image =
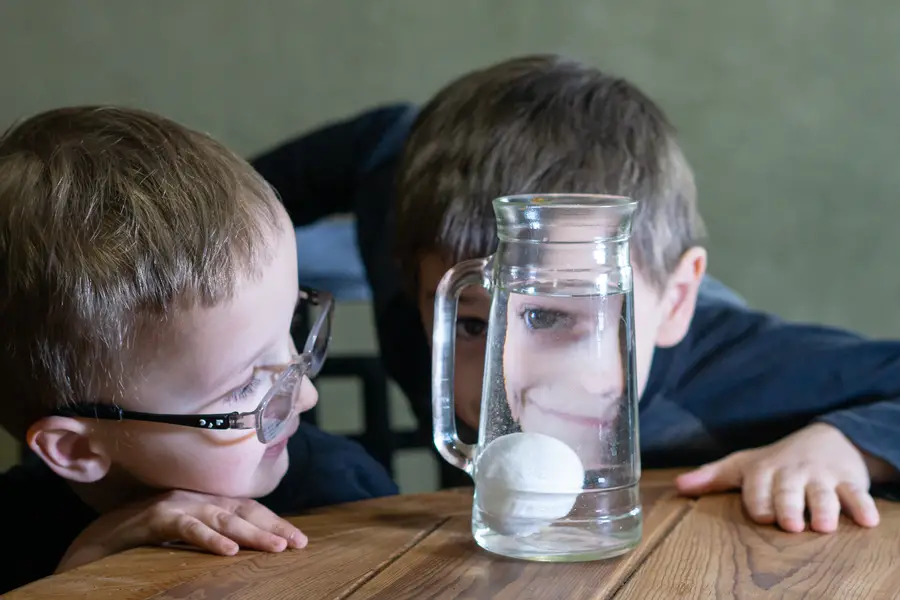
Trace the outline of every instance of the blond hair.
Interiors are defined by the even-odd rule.
[[[0,348],[0,379],[4,401],[0,414],[0,425],[20,439],[31,424],[63,404],[96,401],[98,390],[121,384],[123,352],[134,345],[141,327],[166,320],[177,309],[195,305],[212,306],[231,296],[238,278],[256,274],[276,224],[278,202],[267,185],[247,163],[210,137],[153,114],[138,110],[110,107],[74,107],[44,112],[13,127],[0,138]]]

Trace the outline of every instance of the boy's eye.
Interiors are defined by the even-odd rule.
[[[484,336],[488,324],[482,319],[471,317],[461,317],[457,319],[457,336],[460,336],[468,338],[476,338]]]
[[[527,328],[531,330],[537,330],[560,329],[571,327],[571,316],[564,312],[542,309],[533,308],[526,309],[520,314]]]
[[[233,391],[230,396],[230,401],[239,402],[252,396],[258,389],[261,383],[260,377],[254,373],[254,376],[242,387]]]

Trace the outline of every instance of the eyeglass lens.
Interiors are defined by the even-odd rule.
[[[273,389],[271,397],[265,406],[260,417],[261,423],[261,436],[263,443],[268,443],[276,439],[292,416],[300,395],[302,376],[301,370],[296,366],[292,366],[279,380]]]

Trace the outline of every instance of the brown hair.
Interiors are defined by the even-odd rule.
[[[492,200],[501,196],[524,193],[602,193],[628,196],[640,202],[634,223],[633,250],[634,263],[654,285],[661,288],[685,251],[701,242],[705,230],[696,206],[696,192],[692,171],[675,140],[674,131],[660,108],[631,83],[576,61],[556,56],[531,56],[510,60],[466,75],[446,86],[426,105],[416,119],[406,145],[399,176],[396,212],[396,254],[410,290],[414,293],[420,259],[432,251],[451,262],[489,255],[497,246]]]
[[[159,324],[177,310],[194,305],[211,306],[230,296],[239,276],[253,276],[268,250],[264,241],[277,224],[277,201],[269,187],[245,161],[206,135],[144,111],[110,107],[72,107],[41,113],[13,127],[0,138],[0,355],[0,381],[4,403],[0,408],[0,424],[20,440],[33,422],[65,403],[94,401],[98,389],[121,385],[126,354],[145,325]]]

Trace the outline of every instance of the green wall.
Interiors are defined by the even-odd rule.
[[[900,156],[900,4],[886,0],[816,0],[732,2],[647,0],[541,2],[536,0],[381,0],[263,0],[1,0],[0,5],[0,122],[6,123],[39,110],[72,103],[124,103],[152,109],[212,133],[246,154],[321,122],[377,103],[399,99],[423,100],[454,75],[512,55],[543,51],[570,53],[633,79],[664,106],[680,130],[684,145],[698,173],[702,208],[711,229],[711,270],[757,305],[795,319],[822,321],[885,336],[900,334],[900,279],[894,266],[894,242],[900,238],[900,170],[894,165]]]

